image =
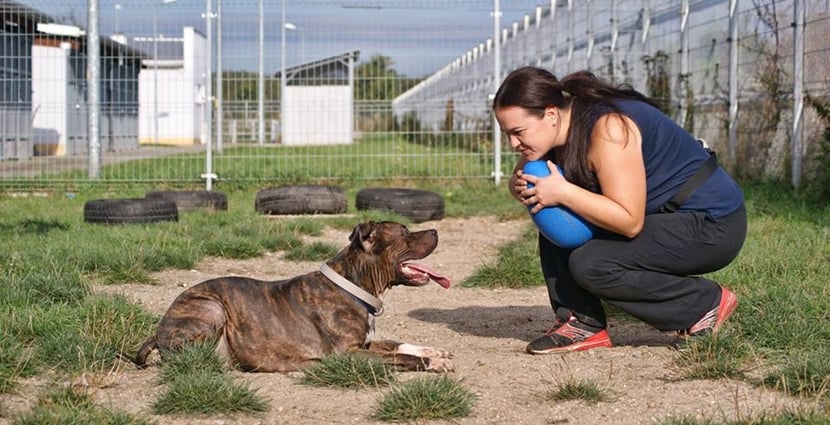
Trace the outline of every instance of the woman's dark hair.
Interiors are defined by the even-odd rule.
[[[589,190],[599,190],[595,175],[588,169],[587,156],[592,128],[598,116],[598,111],[611,110],[621,115],[621,110],[612,102],[619,99],[632,99],[641,101],[657,106],[654,101],[627,85],[614,86],[599,79],[590,71],[580,71],[567,75],[560,80],[553,74],[545,69],[534,67],[522,67],[511,72],[500,85],[493,102],[493,109],[515,106],[525,109],[528,113],[543,117],[545,108],[551,106],[564,109],[570,105],[570,124],[566,144],[555,153],[551,153],[545,158],[555,162],[562,167],[568,180]]]

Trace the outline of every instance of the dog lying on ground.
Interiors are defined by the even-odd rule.
[[[437,348],[416,346],[387,340],[372,341],[375,317],[382,313],[381,297],[390,288],[397,285],[422,286],[433,280],[445,288],[450,286],[450,280],[434,271],[412,262],[428,256],[437,247],[438,237],[436,230],[410,232],[404,225],[394,222],[366,222],[356,226],[349,237],[350,243],[317,271],[283,280],[265,281],[242,277],[222,277],[208,280],[187,289],[175,299],[159,323],[157,332],[143,343],[132,362],[145,368],[148,355],[157,348],[162,357],[185,344],[207,341],[217,342],[217,352],[241,370],[253,372],[286,372],[298,370],[330,354],[357,351],[366,352],[380,357],[384,362],[401,370],[447,372],[453,369],[449,353]]]

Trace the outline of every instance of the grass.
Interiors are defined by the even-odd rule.
[[[681,376],[688,379],[708,379],[731,378],[741,378],[744,374],[747,364],[750,359],[749,347],[739,338],[738,333],[728,328],[715,335],[710,335],[691,338],[683,345],[678,348],[678,355],[674,361],[674,365]]]
[[[574,379],[572,378],[559,383],[547,393],[546,398],[550,400],[562,401],[577,400],[581,400],[589,404],[595,404],[601,402],[611,400],[611,392],[591,379]]]
[[[301,245],[294,247],[286,252],[284,258],[293,261],[322,261],[333,257],[342,247],[320,242],[315,242],[305,245]]]
[[[33,299],[29,305],[21,306],[6,305],[0,308],[0,331],[3,335],[3,345],[15,343],[0,358],[3,362],[0,371],[9,371],[10,375],[2,377],[8,391],[12,389],[15,376],[31,376],[52,366],[64,372],[76,372],[111,368],[114,362],[113,349],[137,344],[142,336],[148,334],[156,319],[138,306],[119,296],[106,297],[98,296],[89,296],[74,302],[56,301],[41,297],[40,303]]]
[[[499,250],[499,254],[496,261],[492,264],[484,265],[460,284],[465,287],[510,288],[520,288],[538,286],[544,282],[538,255],[537,231],[535,227],[529,224],[521,237],[502,246]]]
[[[197,372],[179,377],[170,383],[165,393],[160,396],[153,405],[153,409],[156,414],[183,415],[189,416],[193,414],[203,415],[254,414],[269,411],[268,403],[253,390],[248,387],[237,383],[227,376],[205,372]]]
[[[49,372],[68,373],[107,370],[114,366],[113,348],[131,353],[151,331],[158,318],[122,297],[94,295],[89,289],[92,284],[153,283],[152,272],[169,268],[191,268],[207,256],[250,258],[272,251],[293,252],[297,259],[315,260],[332,252],[333,246],[303,244],[304,235],[319,235],[325,226],[348,230],[361,221],[371,219],[409,220],[388,213],[348,210],[353,216],[276,219],[260,217],[253,208],[256,190],[246,178],[274,173],[271,181],[283,183],[313,183],[308,178],[321,170],[304,170],[301,166],[321,167],[312,160],[307,164],[269,164],[256,176],[238,175],[244,167],[222,169],[227,179],[217,182],[213,189],[227,191],[230,210],[222,212],[192,212],[181,215],[179,222],[116,226],[93,225],[82,222],[83,204],[89,199],[139,197],[149,190],[165,189],[163,182],[155,185],[69,185],[70,192],[49,191],[46,197],[12,198],[0,193],[0,341],[0,393],[13,392],[21,379]],[[714,280],[726,283],[741,297],[741,303],[726,328],[717,338],[697,339],[678,350],[679,367],[687,378],[745,377],[745,371],[762,366],[763,376],[754,383],[809,397],[826,398],[830,371],[830,319],[830,261],[830,209],[807,203],[788,188],[770,184],[745,186],[750,230],[743,252],[731,266],[710,275]],[[450,154],[436,164],[418,164],[424,177],[416,187],[444,195],[446,217],[486,214],[506,218],[524,217],[527,211],[508,196],[504,182],[498,187],[483,179],[441,181],[429,178],[429,167],[480,167],[456,162]],[[462,285],[485,287],[518,287],[543,284],[538,262],[535,231],[529,226],[522,237],[502,248],[498,260],[479,271]],[[171,372],[180,378],[164,378],[170,399],[156,407],[162,411],[191,411],[198,402],[181,401],[202,391],[225,395],[226,406],[248,406],[246,412],[260,412],[255,391],[236,386],[223,371],[206,372],[204,366],[193,372]],[[369,172],[346,162],[327,183],[342,184],[350,200],[362,187],[413,187],[413,180],[364,180]],[[418,397],[399,393],[405,385],[394,383],[388,404],[429,416],[430,408],[419,407]],[[107,168],[106,173],[117,180],[140,170],[166,169],[142,161]],[[195,159],[180,157],[156,160],[171,164],[168,170],[190,167],[198,175]],[[28,419],[46,413],[38,406],[15,420],[72,424],[72,419],[44,420]],[[380,158],[376,169],[397,176],[396,165]],[[457,404],[473,403],[452,382],[437,382],[459,392]],[[102,414],[84,407],[73,409],[71,414]],[[235,160],[245,160],[245,152],[233,150]],[[394,146],[388,149],[419,150],[424,148]],[[442,414],[454,417],[455,409],[444,409]],[[128,418],[111,423],[141,423]],[[410,420],[407,413],[400,413],[397,420]],[[151,176],[157,182],[165,181],[166,176]],[[437,384],[417,382],[415,388]],[[122,418],[116,411],[103,416]],[[366,149],[382,149],[378,143]]]
[[[477,398],[457,380],[445,375],[416,378],[401,385],[392,387],[390,392],[381,398],[375,410],[374,417],[379,420],[401,422],[437,419],[449,420],[461,418],[469,415]]]
[[[493,170],[492,151],[474,152],[462,147],[443,146],[439,147],[411,143],[382,134],[366,136],[354,144],[334,146],[283,146],[225,145],[222,155],[213,155],[212,171],[220,177],[215,186],[217,190],[235,191],[249,188],[251,184],[301,184],[320,181],[349,186],[361,182],[400,178],[429,180],[437,176],[463,176],[478,180],[488,180]],[[175,154],[162,158],[137,160],[103,167],[100,174],[101,181],[113,182],[123,186],[136,181],[155,182],[159,187],[174,184],[199,184],[199,176],[205,172],[205,153],[198,152],[187,154]],[[89,182],[85,169],[40,176],[46,182],[65,182],[69,189],[84,189],[95,182]],[[512,170],[513,155],[505,151],[503,170]]]
[[[763,380],[764,385],[792,394],[807,396],[819,394],[826,397],[830,391],[830,360],[826,354],[819,351],[812,350],[801,352],[796,352],[782,358],[778,361],[779,368],[765,376]]]
[[[187,415],[194,414],[206,415],[253,414],[264,412],[269,409],[268,403],[253,390],[246,386],[237,383],[229,375],[224,363],[214,351],[214,343],[204,343],[185,346],[179,351],[166,357],[162,364],[161,381],[167,384],[167,390],[154,402],[153,409],[157,414]]]
[[[14,425],[32,425],[53,424],[76,425],[151,425],[152,421],[121,412],[106,409],[96,405],[91,395],[85,391],[67,387],[69,388],[52,389],[39,397],[35,406],[28,412],[16,417],[10,423]]]
[[[812,412],[786,411],[776,415],[759,415],[754,417],[742,418],[734,420],[724,420],[712,418],[699,418],[686,416],[682,417],[672,417],[658,421],[655,425],[826,425],[829,423],[826,416]]]
[[[326,356],[318,363],[307,368],[303,369],[300,382],[306,385],[319,386],[325,386],[355,389],[370,387],[388,386],[396,382],[396,376],[393,370],[385,365],[378,359],[359,353],[344,353]]]
[[[162,363],[160,378],[164,382],[172,382],[183,376],[205,373],[213,375],[223,375],[228,369],[224,361],[218,357],[214,351],[215,343],[211,341],[188,345],[183,347],[173,355],[165,357]]]

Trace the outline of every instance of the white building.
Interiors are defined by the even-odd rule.
[[[31,127],[32,154],[42,156],[86,155],[88,147],[88,136],[87,81],[86,77],[87,59],[85,31],[78,27],[47,22],[37,22],[36,32],[31,35],[30,67],[31,83]],[[137,149],[136,132],[137,76],[140,54],[117,40],[102,39],[100,44],[100,104],[101,108],[100,123],[102,148],[109,152]]]
[[[281,145],[317,145],[350,144],[354,141],[354,66],[360,51],[353,51],[300,65],[287,69],[281,97]]]
[[[141,43],[142,50],[150,53],[150,59],[145,59],[139,75],[139,144],[144,144],[181,145],[204,144],[206,140],[206,129],[204,125],[205,87],[207,80],[207,65],[205,60],[207,52],[207,39],[191,27],[184,27],[182,38],[161,36],[147,39],[136,38],[136,42]]]

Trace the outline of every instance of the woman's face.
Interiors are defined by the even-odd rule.
[[[513,150],[519,153],[527,160],[537,160],[542,158],[546,153],[559,144],[560,134],[559,115],[557,109],[552,107],[546,108],[544,116],[540,117],[519,106],[508,106],[495,109],[496,118],[502,131],[506,135]]]

